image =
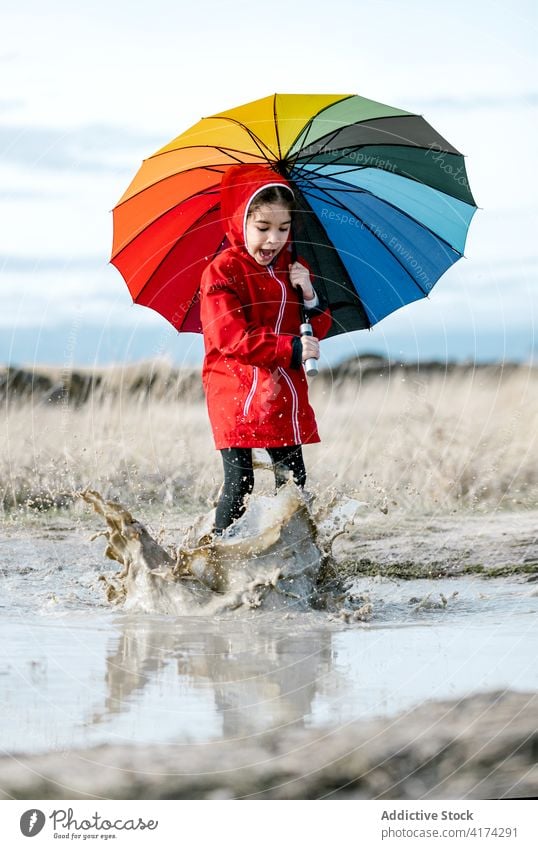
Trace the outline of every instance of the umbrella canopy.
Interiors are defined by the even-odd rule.
[[[201,332],[198,291],[202,271],[223,245],[224,232],[219,203],[219,184],[228,167],[241,163],[267,162],[293,185],[299,209],[294,226],[294,237],[298,253],[306,259],[316,275],[315,285],[332,306],[333,321],[332,334],[370,327],[398,308],[426,296],[443,273],[463,255],[467,231],[476,207],[469,187],[464,159],[423,117],[355,95],[313,95],[276,94],[203,119],[145,160],[113,211],[114,235],[111,261],[123,275],[134,301],[157,310],[180,331]]]

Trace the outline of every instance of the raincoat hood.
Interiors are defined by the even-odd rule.
[[[249,205],[258,193],[269,186],[283,186],[293,192],[289,183],[275,170],[271,166],[262,164],[235,165],[227,170],[222,180],[220,189],[221,199],[221,216],[226,235],[231,245],[237,247],[245,247],[245,232],[246,218]]]

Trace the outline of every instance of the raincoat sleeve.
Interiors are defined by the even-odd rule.
[[[280,366],[288,369],[292,360],[293,348],[293,335],[277,334],[270,327],[258,326],[250,326],[245,315],[244,305],[237,290],[239,287],[234,283],[233,276],[215,274],[211,266],[204,271],[201,283],[201,317],[206,347],[218,349],[224,356],[231,356],[240,362],[254,366],[274,368]]]
[[[332,317],[330,311],[321,294],[318,293],[319,304],[314,308],[306,311],[307,316],[312,326],[313,335],[319,339],[323,339],[330,330],[332,323]],[[315,281],[314,288],[315,290]]]

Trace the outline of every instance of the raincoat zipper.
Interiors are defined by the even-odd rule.
[[[271,276],[278,282],[281,287],[282,293],[282,299],[277,320],[275,324],[275,328],[274,332],[278,334],[282,323],[284,313],[284,309],[286,302],[286,292],[285,287],[281,280],[278,279],[273,269],[268,265],[268,270]]]

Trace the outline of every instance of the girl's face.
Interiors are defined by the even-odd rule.
[[[260,265],[268,266],[286,244],[290,230],[291,222],[291,212],[286,206],[276,203],[271,203],[256,208],[254,212],[247,216],[246,227],[246,246],[249,253]]]

